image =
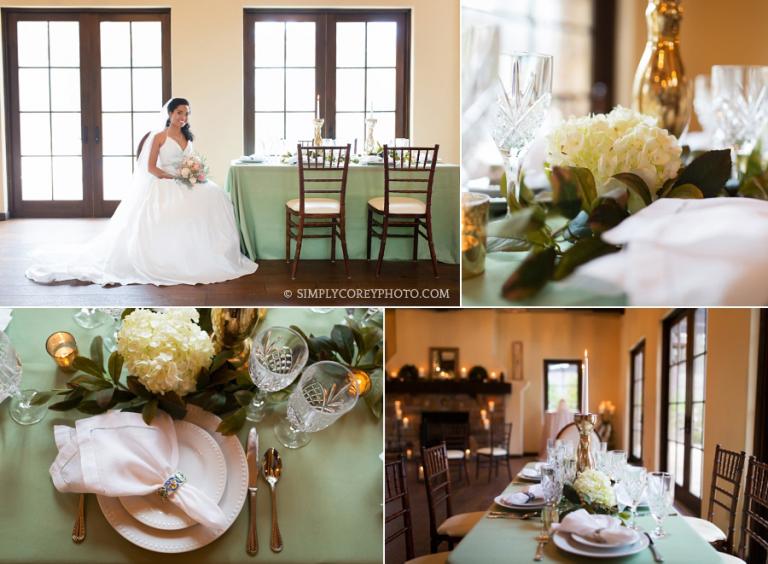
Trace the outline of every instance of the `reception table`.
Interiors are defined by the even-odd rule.
[[[541,521],[537,517],[528,520],[490,519],[483,517],[451,553],[448,559],[448,564],[502,564],[527,563],[532,561],[537,545],[536,537],[541,532]],[[722,562],[719,553],[695,533],[689,525],[678,516],[671,516],[664,519],[663,527],[668,534],[667,538],[655,540],[658,551],[662,554],[665,564],[718,564]],[[561,551],[550,540],[545,547],[543,562],[593,563],[598,562],[610,563],[653,564],[654,560],[650,550],[646,549],[632,556],[613,559],[595,559],[580,557]],[[656,525],[651,516],[638,517],[638,526],[650,532]],[[531,486],[514,480],[505,490],[511,492]],[[494,504],[490,509],[499,511],[504,509]]]
[[[353,563],[382,562],[382,464],[382,427],[362,401],[335,424],[314,436],[307,447],[295,450],[285,448],[276,441],[271,428],[279,419],[274,413],[258,424],[261,453],[271,446],[278,449],[283,460],[283,472],[278,486],[279,520],[284,543],[283,553],[274,554],[269,548],[271,506],[267,486],[260,478],[258,497],[258,532],[261,551],[252,559],[245,552],[248,512],[245,506],[230,529],[210,544],[191,553],[159,554],[137,547],[118,534],[104,519],[94,495],[87,495],[87,539],[80,545],[73,544],[71,537],[78,499],[76,494],[61,494],[53,487],[48,470],[56,454],[52,428],[54,424],[69,424],[82,415],[76,412],[49,412],[43,421],[30,427],[19,426],[9,417],[7,400],[0,408],[0,562],[79,563],[152,562],[186,563],[191,562],[343,562]],[[46,337],[58,329],[73,332],[80,348],[87,351],[94,334],[106,334],[107,329],[84,330],[73,322],[74,309],[16,309],[7,332],[23,363],[22,388],[45,389],[62,386],[69,376],[56,370],[44,347]],[[301,309],[269,310],[264,323],[279,325],[299,324],[307,333],[326,334],[343,315],[338,309],[328,314],[317,314]],[[243,445],[249,428],[247,424],[238,435]]]
[[[228,172],[226,187],[231,196],[240,233],[242,251],[252,259],[285,259],[285,202],[299,197],[298,170],[296,165],[275,164],[239,164],[234,162]],[[432,207],[433,235],[438,261],[456,265],[459,260],[459,166],[437,164],[433,188]],[[364,259],[366,255],[367,203],[370,198],[384,195],[384,171],[381,165],[350,165],[346,198],[346,224],[348,252],[351,259]],[[330,239],[308,239],[302,243],[302,259],[328,259],[330,255]],[[387,242],[385,260],[410,260],[412,256],[411,239],[390,238]],[[429,252],[425,239],[420,239],[419,259],[429,259]],[[374,259],[378,250],[378,241],[374,240],[372,249]]]

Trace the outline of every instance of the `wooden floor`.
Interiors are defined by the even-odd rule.
[[[288,264],[281,260],[259,261],[259,269],[255,274],[224,283],[191,286],[185,285],[165,287],[138,285],[103,287],[93,284],[72,282],[41,285],[27,279],[23,273],[33,260],[31,255],[37,249],[81,243],[101,232],[105,220],[77,219],[19,219],[0,222],[0,306],[168,306],[175,305],[198,306],[227,306],[250,305],[277,306],[334,306],[355,305],[378,306],[457,306],[460,302],[460,271],[458,265],[439,264],[439,279],[434,279],[429,261],[401,261],[385,262],[381,278],[375,277],[375,261],[350,261],[351,280],[346,278],[342,261],[301,261],[296,280],[292,281]],[[346,294],[340,298],[334,291]]]

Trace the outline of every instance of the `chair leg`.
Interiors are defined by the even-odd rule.
[[[488,459],[488,480],[489,484],[492,480],[493,466],[493,455],[491,454]]]
[[[509,455],[507,455],[506,460],[507,472],[508,470],[508,476],[511,482],[512,478],[511,465]]]
[[[439,278],[438,272],[437,265],[436,255],[434,246],[432,230],[432,223],[431,216],[428,215],[426,219],[427,237],[432,265],[434,276],[435,278]]]
[[[286,264],[290,263],[290,248],[291,244],[290,242],[291,238],[290,233],[290,210],[286,207],[286,221],[285,244],[285,258]]]
[[[332,225],[331,230],[331,263],[335,263],[336,259],[336,220],[335,218],[331,220]]]
[[[296,243],[295,256],[292,268],[292,280],[295,280],[297,269],[299,259],[300,261],[300,256],[303,237],[304,222],[304,218],[302,215],[299,219],[299,223],[297,231]]]
[[[467,485],[470,485],[470,481],[468,467],[467,459],[465,458],[463,462],[464,473],[466,480]]]
[[[371,250],[373,234],[372,230],[372,226],[373,214],[372,209],[368,206],[367,215],[367,235],[366,258],[369,262],[371,258]]]
[[[388,216],[385,215],[383,219],[381,236],[379,252],[376,273],[377,279],[380,275],[383,261],[388,228]]]
[[[480,461],[480,455],[478,454],[476,454],[476,480],[479,479]]]
[[[419,231],[418,220],[415,228],[414,226],[413,243],[413,259],[415,262],[418,258]]]
[[[345,224],[345,220],[342,216],[339,226],[340,231],[339,236],[341,244],[345,270],[347,279],[351,278],[349,267],[349,260],[346,241]]]

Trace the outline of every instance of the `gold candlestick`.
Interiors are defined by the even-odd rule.
[[[656,118],[659,126],[668,130],[670,134],[680,137],[687,129],[691,115],[692,103],[692,91],[689,80],[685,73],[680,53],[680,27],[683,13],[682,0],[648,0],[646,15],[648,31],[648,40],[635,76],[633,92],[634,101],[633,106],[637,111]]]
[[[314,130],[313,145],[319,147],[323,145],[322,138],[322,128],[324,123],[324,119],[317,118],[313,120]]]
[[[61,331],[54,333],[47,338],[46,345],[46,350],[60,368],[65,371],[74,372],[73,364],[78,355],[78,350],[74,336],[70,333]]]
[[[574,421],[579,431],[580,437],[576,455],[577,471],[579,473],[595,467],[595,462],[591,447],[591,441],[594,428],[598,421],[598,415],[590,413],[579,413],[574,415]]]
[[[249,357],[251,344],[251,337],[257,326],[266,314],[266,309],[248,308],[212,308],[211,315],[213,330],[213,340],[216,354],[227,348],[232,351],[232,355],[228,360],[233,366],[238,367],[246,365]]]

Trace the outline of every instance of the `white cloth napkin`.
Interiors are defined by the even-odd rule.
[[[525,490],[516,492],[503,494],[500,498],[504,503],[515,505],[524,505],[530,503],[540,503],[544,501],[542,487],[539,485],[533,485]]]
[[[752,305],[768,303],[768,286],[764,283],[768,272],[768,254],[761,251],[763,242],[768,240],[768,202],[745,198],[712,198],[703,200],[661,199],[632,216],[613,229],[603,234],[603,239],[610,243],[625,246],[622,251],[591,261],[577,270],[580,280],[586,283],[596,278],[607,281],[621,288],[628,296],[631,305]]]
[[[637,539],[637,532],[621,526],[621,521],[617,518],[607,515],[594,515],[589,513],[583,508],[570,513],[563,518],[561,522],[552,525],[552,530],[577,534],[595,542],[603,542],[608,545],[616,546],[630,543]],[[602,529],[598,535],[594,535],[598,529]]]
[[[178,471],[184,472],[184,468],[178,468],[178,445],[173,420],[163,412],[158,412],[151,425],[146,425],[140,414],[114,411],[77,421],[75,427],[54,426],[54,438],[59,452],[50,469],[50,474],[57,491],[69,493],[92,493],[110,497],[155,495],[167,479]],[[206,527],[220,529],[226,525],[226,517],[215,501],[195,484],[187,481],[168,497],[168,502],[175,504],[191,518]]]

